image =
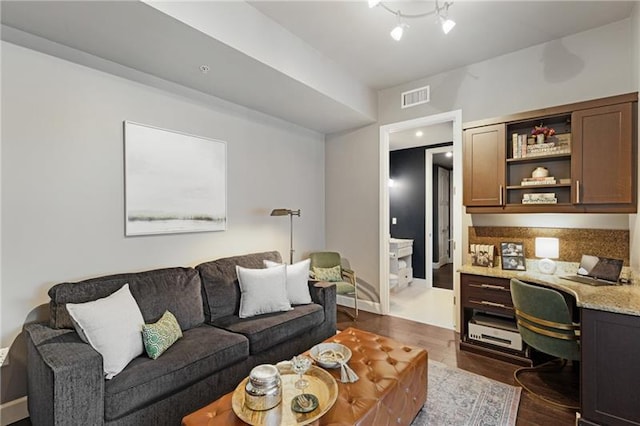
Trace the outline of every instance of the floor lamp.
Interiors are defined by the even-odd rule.
[[[300,217],[301,209],[296,210],[284,209],[273,209],[270,215],[273,216],[290,216],[290,264],[293,264],[293,255],[294,251],[293,246],[293,216],[297,216]]]

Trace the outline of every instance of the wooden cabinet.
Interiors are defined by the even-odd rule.
[[[412,258],[413,250],[413,239],[402,239],[390,238],[390,289],[397,290],[407,287],[413,280]]]
[[[478,314],[494,314],[507,321],[512,321],[515,328],[515,315],[510,290],[510,283],[509,279],[466,274],[462,273],[461,278],[461,305],[460,318],[461,330],[460,349],[477,353],[514,363],[530,366],[529,351],[526,346],[521,350],[515,350],[475,340],[469,337],[469,322]]]
[[[572,168],[573,184],[572,197],[575,204],[586,206],[588,211],[595,211],[598,206],[608,211],[636,212],[636,155],[633,140],[633,125],[634,109],[632,103],[619,104],[577,111],[572,114],[573,134],[576,141],[572,154]]]
[[[640,352],[640,317],[586,309],[582,309],[581,336],[582,353],[581,368],[581,418],[578,424],[587,425],[640,425],[640,395],[637,390],[640,379],[640,364],[637,359]]]
[[[505,128],[504,123],[466,130],[464,136],[463,198],[465,206],[502,206],[504,202],[503,197],[505,181]]]
[[[465,124],[463,153],[464,157],[463,201],[468,213],[526,213],[545,212],[568,213],[597,212],[625,213],[636,212],[637,114],[637,93],[628,94],[523,113]],[[524,146],[534,126],[547,126],[570,141],[567,148],[548,152],[525,152],[514,145],[516,135],[524,136]],[[552,181],[534,185],[525,181],[532,177],[532,171],[539,167],[547,169]],[[554,204],[531,204],[531,199],[549,197]]]

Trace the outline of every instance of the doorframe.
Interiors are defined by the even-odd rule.
[[[432,196],[425,196],[425,276],[427,283],[427,287],[433,287],[433,246],[435,237],[433,234],[433,216],[429,213],[433,211],[433,200],[434,196],[433,191],[433,155],[453,151],[453,146],[446,146],[431,148],[425,147],[425,193]],[[450,197],[449,205],[449,209],[452,210],[451,199]],[[450,182],[453,181],[453,173],[450,176]],[[454,224],[449,222],[450,230]],[[455,163],[453,170],[455,174]],[[426,267],[429,263],[429,268]]]
[[[389,144],[390,134],[422,126],[426,126],[448,122],[452,122],[454,162],[454,202],[452,207],[454,211],[454,270],[458,270],[461,266],[462,257],[461,253],[462,245],[462,213],[463,209],[462,202],[462,110],[456,110],[380,126],[379,163],[380,178],[379,185],[379,266],[380,308],[382,315],[388,315],[390,308],[389,279],[389,242],[390,232],[389,219],[390,215],[389,208]],[[454,273],[454,311],[460,299],[459,294],[459,276]],[[460,329],[456,320],[456,329]]]

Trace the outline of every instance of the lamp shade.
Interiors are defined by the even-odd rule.
[[[553,259],[559,257],[559,238],[535,237],[535,256],[541,258],[548,258]]]
[[[285,216],[289,214],[290,214],[291,210],[287,209],[283,209],[282,208],[278,209],[273,209],[270,215],[271,216]]]

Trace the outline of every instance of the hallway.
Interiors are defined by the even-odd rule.
[[[432,325],[452,330],[454,327],[453,299],[454,293],[450,290],[439,288],[431,288],[427,287],[427,283],[425,279],[414,278],[413,282],[407,287],[396,292],[391,291],[390,298],[390,315],[401,318]]]

